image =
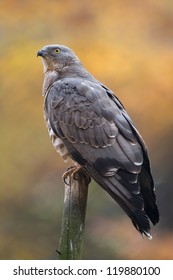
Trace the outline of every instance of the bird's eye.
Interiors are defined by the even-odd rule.
[[[56,53],[60,53],[60,49],[55,49],[54,52]]]

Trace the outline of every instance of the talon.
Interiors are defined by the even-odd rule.
[[[78,179],[77,174],[74,174],[73,177],[73,179],[77,181]]]
[[[68,175],[67,177],[63,177],[64,183],[69,186],[70,186],[70,180],[67,181],[67,180],[69,177]]]
[[[68,167],[64,174],[62,176],[63,179],[65,184],[70,185],[70,179],[67,183],[67,178],[68,178],[72,179],[71,178],[75,180],[78,180],[77,176],[76,178],[77,173],[83,169],[82,167],[78,165],[79,166],[72,166]]]
[[[81,169],[82,171],[82,167],[76,167],[76,169],[72,172],[71,176],[74,180],[78,180],[77,175],[78,177],[78,171],[79,173]]]

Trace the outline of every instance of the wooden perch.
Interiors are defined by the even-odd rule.
[[[85,224],[85,217],[87,201],[88,187],[91,179],[82,172],[78,172],[77,176],[78,180],[72,179],[74,178],[69,178],[69,184],[65,184],[64,207],[62,222],[61,233],[59,245],[59,259],[64,260],[76,260],[81,259],[83,240]]]

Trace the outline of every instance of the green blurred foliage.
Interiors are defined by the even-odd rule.
[[[82,1],[72,0],[60,1],[9,0],[0,2],[0,58],[1,62],[0,73],[1,80],[0,87],[1,163],[0,202],[0,259],[55,259],[60,231],[63,202],[63,184],[61,176],[67,166],[53,148],[44,123],[42,111],[43,98],[41,92],[43,77],[43,71],[40,59],[36,58],[37,51],[44,45],[54,43],[67,45],[73,49],[90,72],[114,91],[121,100],[143,136],[149,148],[161,216],[161,223],[153,229],[154,240],[150,241],[141,238],[123,212],[105,192],[92,182],[89,192],[84,249],[83,258],[88,259],[172,259],[173,225],[172,219],[173,211],[172,171],[173,111],[173,81],[172,77],[173,67],[173,1],[151,0],[142,1],[112,0],[88,0]]]

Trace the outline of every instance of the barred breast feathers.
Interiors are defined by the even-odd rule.
[[[66,163],[68,159],[70,156],[71,158],[70,154],[64,144],[62,139],[60,138],[56,135],[51,127],[50,122],[47,116],[46,117],[46,112],[44,112],[44,118],[46,123],[47,129],[48,127],[48,132],[50,136],[52,143],[56,150],[61,156]]]

